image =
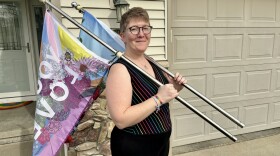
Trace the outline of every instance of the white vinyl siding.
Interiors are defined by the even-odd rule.
[[[146,53],[152,57],[157,60],[167,60],[166,55],[166,47],[165,28],[166,23],[165,19],[166,19],[165,0],[126,0],[130,4],[130,8],[135,7],[141,7],[145,8],[148,12],[150,17],[150,22],[153,27],[151,43],[148,48]],[[103,22],[107,25],[112,29],[116,29],[119,28],[119,24],[116,19],[116,11],[113,4],[112,5],[113,0],[77,0],[76,2],[82,6],[86,10],[94,16]],[[79,22],[83,21],[82,20],[82,14],[78,12],[78,11],[71,7],[72,0],[61,0],[61,6],[62,10]],[[73,24],[66,19],[62,17],[62,23],[77,37],[80,31],[74,24]]]

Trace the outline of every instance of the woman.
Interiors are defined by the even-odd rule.
[[[122,17],[120,24],[120,35],[125,44],[126,49],[124,55],[139,67],[158,80],[165,85],[159,88],[156,84],[122,59],[117,60],[111,67],[107,80],[106,91],[106,95],[109,111],[113,121],[116,125],[113,130],[111,136],[111,150],[113,156],[167,156],[169,152],[169,140],[171,132],[171,123],[168,103],[177,96],[182,88],[182,83],[185,83],[185,79],[180,74],[176,73],[175,78],[172,79],[165,75],[161,70],[146,59],[144,54],[150,42],[152,26],[150,26],[149,17],[147,13],[143,8],[135,7],[126,12]]]

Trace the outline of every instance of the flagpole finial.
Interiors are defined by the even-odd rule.
[[[83,7],[82,7],[76,2],[72,2],[71,5],[73,7],[77,10],[80,10],[78,11],[83,13],[84,12]]]
[[[78,6],[77,2],[72,2],[71,5],[73,7],[77,7]]]

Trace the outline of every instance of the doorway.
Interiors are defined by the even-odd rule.
[[[6,0],[4,1],[0,1],[0,62],[0,103],[16,102],[32,100],[36,100],[36,90],[34,62],[34,57],[31,31],[30,23],[30,19],[28,15],[27,8],[27,1],[23,0]]]

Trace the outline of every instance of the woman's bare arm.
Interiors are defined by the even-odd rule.
[[[150,115],[150,114],[154,112],[156,108],[155,109],[156,104],[154,100],[154,99],[151,98],[139,104],[132,106],[131,107],[132,93],[132,89],[130,76],[127,70],[124,65],[120,64],[114,64],[111,68],[107,79],[106,86],[106,91],[107,105],[111,116],[116,126],[121,129],[134,125],[140,122]]]

